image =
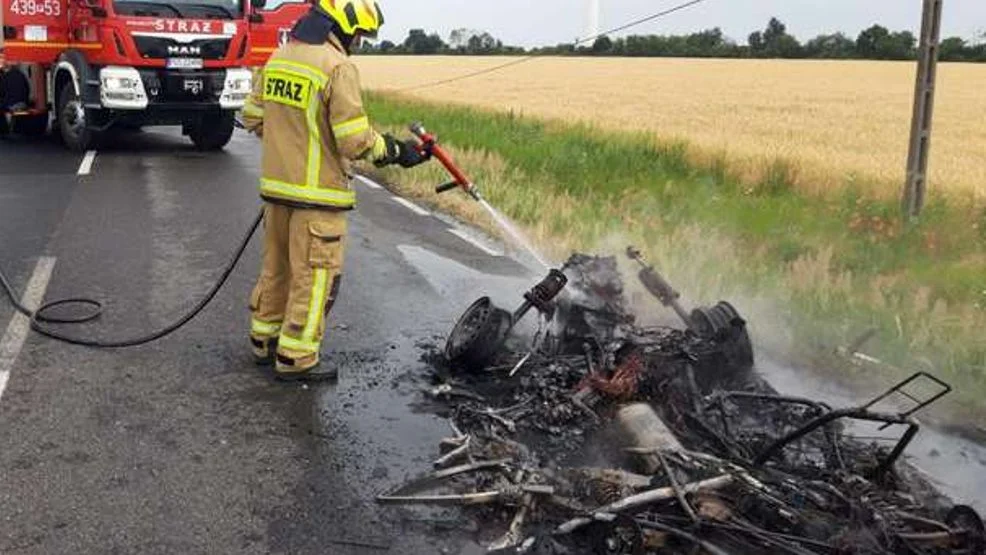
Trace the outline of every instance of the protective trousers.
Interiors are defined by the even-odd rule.
[[[302,209],[267,203],[265,209],[262,271],[251,298],[252,323],[250,336],[257,341],[278,340],[277,356],[280,368],[302,372],[317,364],[327,316],[339,292],[347,226],[347,212],[341,211]]]

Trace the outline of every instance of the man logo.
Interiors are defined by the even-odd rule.
[[[172,56],[201,56],[201,49],[199,46],[185,45],[168,45],[167,50],[168,54]]]
[[[290,29],[286,28],[281,28],[278,32],[278,42],[279,46],[286,44],[290,38]]]

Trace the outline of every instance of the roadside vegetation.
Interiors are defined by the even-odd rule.
[[[419,118],[449,146],[492,203],[521,225],[542,250],[559,261],[575,250],[618,255],[630,244],[641,246],[648,257],[694,303],[732,300],[749,319],[759,347],[786,361],[813,365],[867,393],[918,370],[933,370],[957,388],[948,404],[955,421],[975,425],[986,415],[986,207],[971,196],[934,194],[921,222],[908,228],[899,221],[899,201],[847,178],[839,188],[809,192],[796,185],[798,168],[789,161],[765,159],[760,172],[735,171],[724,157],[692,157],[685,141],[665,142],[646,132],[622,132],[474,108],[443,105],[395,95],[370,94],[368,108],[378,122],[404,134],[408,123]],[[497,233],[486,214],[463,194],[434,195],[433,186],[448,179],[436,163],[411,172],[381,175],[401,193],[428,202]],[[850,343],[870,327],[879,332],[865,351],[899,367],[853,367],[831,356],[836,348]]]

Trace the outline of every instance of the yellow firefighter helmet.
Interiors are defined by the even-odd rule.
[[[317,9],[323,12],[334,20],[338,25],[341,32],[346,35],[354,36],[358,33],[375,38],[385,19],[378,4],[375,0],[316,0]]]

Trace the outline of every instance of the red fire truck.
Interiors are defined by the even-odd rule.
[[[45,134],[50,127],[71,150],[86,151],[100,133],[114,127],[131,129],[155,125],[178,125],[200,150],[219,150],[228,143],[234,128],[234,117],[251,90],[251,69],[262,65],[309,5],[306,1],[264,0],[0,0],[1,45],[9,70],[21,71],[30,83],[31,94],[26,108],[13,113],[16,129],[23,134]]]

